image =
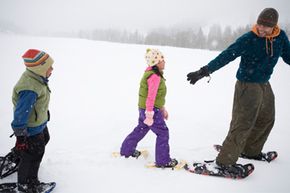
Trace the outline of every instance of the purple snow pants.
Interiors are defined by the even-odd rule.
[[[158,165],[162,166],[170,162],[169,147],[169,131],[164,120],[164,118],[161,110],[156,108],[154,108],[154,118],[153,116],[154,122],[152,126],[150,126],[150,127],[143,123],[146,117],[145,116],[145,110],[143,109],[139,109],[139,117],[138,124],[135,128],[125,139],[122,144],[120,153],[124,156],[128,156],[132,155],[136,148],[139,141],[143,139],[143,137],[147,134],[149,130],[151,130],[155,133],[157,137],[156,140],[155,153],[155,157],[156,165]]]

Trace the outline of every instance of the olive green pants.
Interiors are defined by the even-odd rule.
[[[275,119],[275,101],[273,92],[271,86],[269,82],[265,83],[248,83],[237,81],[235,86],[235,90],[232,114],[232,118],[229,131],[226,138],[222,144],[222,148],[216,159],[218,164],[228,165],[235,164],[238,159],[239,155],[242,153],[248,156],[255,156],[259,154],[262,150],[265,143],[273,127]]]

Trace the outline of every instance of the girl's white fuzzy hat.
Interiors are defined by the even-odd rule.
[[[152,49],[148,48],[146,51],[145,58],[146,62],[148,65],[149,66],[154,66],[160,62],[164,60],[164,57],[162,53],[157,49]]]

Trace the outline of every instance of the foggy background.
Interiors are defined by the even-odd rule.
[[[172,46],[218,50],[225,48],[230,42],[234,40],[243,33],[249,30],[256,21],[257,17],[262,10],[267,7],[273,7],[277,9],[280,15],[279,20],[279,24],[286,32],[289,36],[290,10],[290,4],[289,0],[222,0],[215,1],[209,0],[196,1],[192,0],[109,0],[0,0],[0,32],[17,33],[32,35],[48,36],[73,37],[118,42],[143,44],[166,45]]]

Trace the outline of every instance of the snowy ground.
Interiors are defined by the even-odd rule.
[[[45,50],[54,58],[55,62],[53,74],[50,80],[50,86],[52,91],[50,108],[51,114],[51,121],[49,125],[51,137],[39,174],[41,181],[57,181],[57,186],[54,193],[94,193],[98,192],[107,193],[125,192],[130,193],[159,193],[163,192],[172,193],[178,192],[187,193],[197,192],[210,193],[290,193],[290,185],[288,180],[290,168],[289,121],[290,107],[290,68],[280,59],[271,81],[276,99],[276,122],[272,132],[265,146],[265,150],[276,150],[279,154],[278,159],[271,164],[254,161],[256,169],[251,176],[243,180],[233,180],[202,176],[180,171],[176,171],[156,169],[148,169],[143,166],[149,161],[154,161],[155,136],[151,132],[139,144],[139,149],[147,149],[151,152],[148,160],[138,159],[112,158],[111,153],[119,150],[120,145],[125,137],[136,125],[138,116],[137,103],[139,80],[145,68],[144,54],[147,46],[122,44],[73,39],[31,37],[8,34],[0,34],[0,59],[1,63],[0,80],[1,93],[0,98],[0,154],[5,155],[14,144],[15,139],[10,139],[12,114],[11,92],[14,85],[24,70],[24,65],[20,56],[28,49],[33,48]],[[209,159],[215,159],[216,153],[211,146],[215,143],[221,143],[227,133],[230,121],[236,70],[238,66],[239,59],[213,74],[209,85],[206,79],[202,80],[192,87],[186,80],[186,74],[203,66],[216,56],[218,52],[167,47],[157,47],[164,53],[166,61],[165,75],[168,89],[167,102],[166,106],[169,112],[169,119],[167,123],[170,130],[170,144],[172,157],[189,161]],[[0,181],[1,182],[16,181],[16,174]],[[247,160],[239,160],[240,163],[247,163]]]

